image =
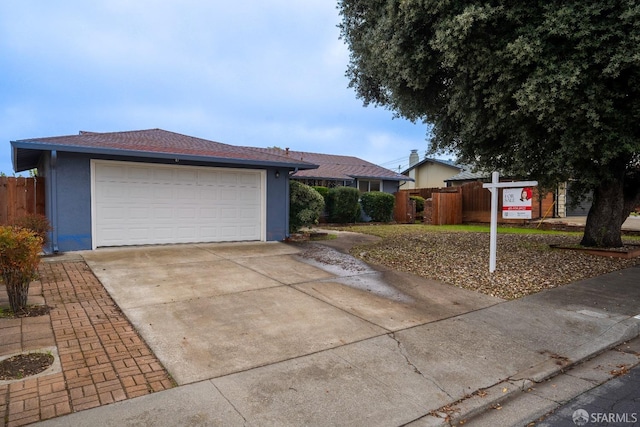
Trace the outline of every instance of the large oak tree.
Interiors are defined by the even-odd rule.
[[[593,199],[582,241],[583,246],[621,247],[621,226],[640,199],[640,4],[635,0],[500,1],[446,0],[341,0],[338,5],[341,16],[341,35],[351,52],[347,73],[351,85],[364,103],[383,106],[408,119],[432,124],[431,151],[454,151],[460,160],[488,170],[498,170],[525,178],[537,179],[546,188],[570,180],[575,196],[591,194]]]

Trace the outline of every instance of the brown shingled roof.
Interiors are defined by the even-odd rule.
[[[81,131],[79,135],[38,138],[15,141],[16,145],[24,148],[45,149],[49,147],[53,150],[87,152],[107,152],[111,154],[134,155],[138,154],[152,157],[158,154],[169,156],[185,156],[189,158],[201,158],[205,160],[219,159],[238,160],[245,163],[254,162],[266,165],[279,165],[302,168],[312,168],[316,166],[311,163],[280,155],[250,148],[230,145],[158,129],[104,133]]]
[[[283,155],[294,160],[298,160],[315,164],[319,166],[317,169],[309,170],[299,170],[292,176],[299,178],[341,180],[346,180],[350,181],[359,178],[370,178],[386,180],[404,181],[411,180],[406,176],[402,175],[353,156],[334,155],[315,153],[286,150],[278,148],[257,148],[255,149],[268,153]]]

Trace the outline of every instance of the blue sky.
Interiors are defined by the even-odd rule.
[[[196,0],[115,0],[65,1],[22,0],[0,2],[0,139],[4,142],[0,151],[0,172],[13,173],[9,140],[75,134],[82,130],[104,132],[159,128],[234,145],[289,147],[293,150],[356,156],[393,169],[407,165],[410,149],[418,149],[422,157],[427,147],[427,126],[393,118],[393,113],[385,109],[362,106],[344,75],[348,62],[348,50],[339,38],[337,2],[323,0],[288,1],[280,0],[238,0],[231,2]]]

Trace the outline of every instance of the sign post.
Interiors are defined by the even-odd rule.
[[[491,211],[490,234],[490,252],[489,269],[490,273],[494,272],[496,268],[497,240],[497,228],[498,206],[499,188],[517,188],[520,192],[518,196],[521,199],[519,205],[514,196],[517,192],[508,192],[509,198],[503,202],[503,218],[521,218],[526,219],[528,214],[528,219],[531,219],[531,192],[529,187],[538,186],[537,181],[503,182],[499,183],[499,173],[495,170],[492,174],[492,182],[483,184],[483,188],[488,188],[491,193]],[[509,212],[517,212],[513,215]]]

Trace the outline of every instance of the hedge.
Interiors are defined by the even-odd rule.
[[[370,217],[372,221],[379,222],[388,222],[392,220],[395,202],[395,198],[392,194],[376,191],[362,194],[361,199],[362,208],[365,214],[366,214]]]
[[[324,208],[325,203],[323,197],[315,190],[311,187],[294,180],[290,180],[290,200],[289,223],[289,233],[295,233],[305,226],[310,226],[318,223],[319,218]]]
[[[336,187],[329,190],[327,197],[327,205],[326,209],[329,221],[336,223],[346,223],[357,222],[360,218],[360,206],[359,202],[360,194],[356,188],[348,187]]]

